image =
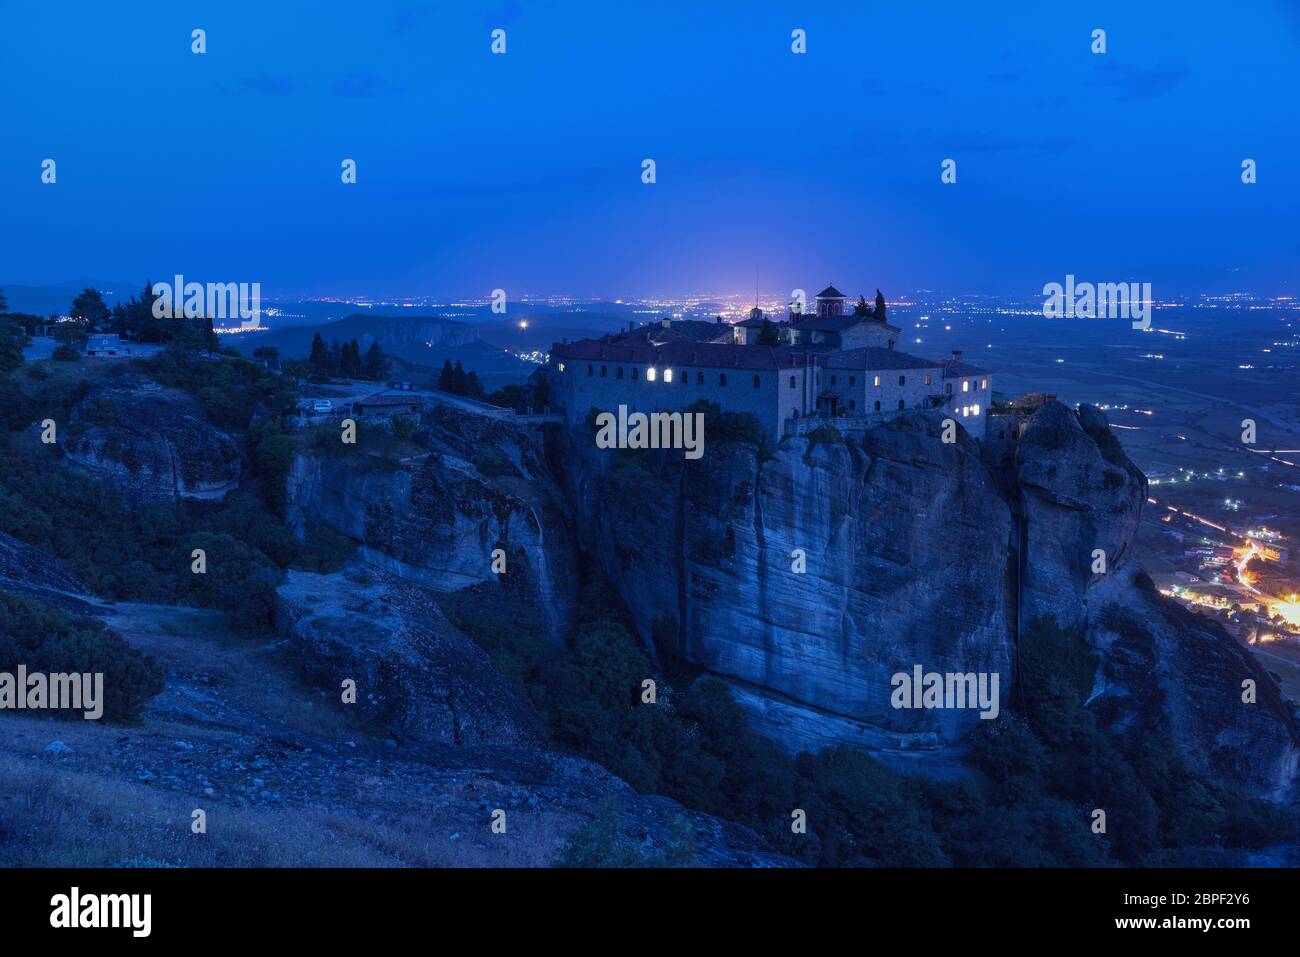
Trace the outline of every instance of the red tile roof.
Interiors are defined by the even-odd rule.
[[[661,345],[604,343],[598,340],[581,340],[574,343],[553,345],[551,352],[553,358],[577,361],[675,366],[694,366],[716,368],[737,368],[757,370],[772,370],[804,366],[803,354],[782,347],[748,346],[718,343],[668,342]]]

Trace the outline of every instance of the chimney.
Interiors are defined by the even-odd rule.
[[[961,361],[962,355],[962,350],[952,350],[952,354],[953,360],[958,362]]]

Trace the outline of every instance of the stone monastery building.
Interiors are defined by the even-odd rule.
[[[846,314],[844,295],[830,285],[817,296],[815,314],[804,315],[793,305],[787,321],[771,322],[756,307],[746,321],[734,323],[666,319],[602,338],[553,344],[550,356],[552,394],[571,428],[582,423],[591,409],[614,411],[622,404],[631,412],[680,411],[702,398],[717,403],[724,411],[754,413],[765,432],[775,440],[793,432],[804,432],[829,421],[842,426],[869,425],[910,409],[945,410],[973,436],[983,440],[992,393],[992,377],[988,371],[963,361],[958,350],[950,358],[931,360],[896,350],[901,331],[886,321],[884,298],[878,293],[874,310],[861,301]]]

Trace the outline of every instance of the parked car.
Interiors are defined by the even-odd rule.
[[[327,399],[318,399],[313,402],[312,408],[313,414],[327,414],[333,411],[333,405],[331,400]]]

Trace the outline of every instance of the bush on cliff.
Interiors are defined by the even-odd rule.
[[[132,648],[115,632],[93,619],[72,616],[60,609],[0,590],[0,672],[15,673],[18,665],[24,665],[29,673],[103,673],[103,718],[110,721],[131,721],[137,718],[149,700],[163,689],[164,673],[153,659]],[[82,719],[83,712],[53,711],[57,717]]]

